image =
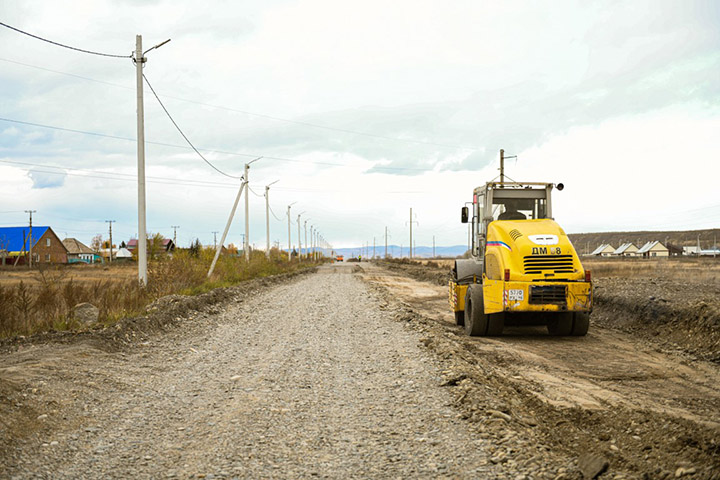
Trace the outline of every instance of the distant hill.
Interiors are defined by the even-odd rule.
[[[457,245],[453,246],[435,246],[435,255],[438,257],[450,257],[452,258],[463,255],[468,249],[466,245]],[[414,257],[423,258],[431,258],[433,253],[433,246],[417,246],[413,253]],[[334,250],[337,255],[344,255],[345,258],[356,257],[362,252],[360,247],[342,248]],[[396,258],[400,257],[401,249],[399,245],[388,245],[388,254]],[[380,257],[384,256],[385,250],[384,245],[375,247],[375,253],[376,257]],[[402,246],[402,256],[407,257],[409,252],[407,246]],[[362,251],[363,258],[372,256],[372,246],[370,246],[368,254]]]
[[[613,232],[584,233],[568,235],[579,254],[589,253],[602,244],[609,244],[616,248],[623,243],[631,242],[640,247],[647,242],[658,240],[664,244],[667,242],[678,247],[698,245],[698,235],[702,249],[711,248],[716,242],[715,238],[720,238],[720,228],[714,229],[683,231],[647,231]]]
[[[645,242],[659,240],[664,244],[666,241],[672,245],[679,246],[697,246],[699,235],[701,247],[706,250],[714,246],[716,238],[720,238],[720,228],[714,229],[683,231],[645,231],[623,232],[605,232],[568,234],[578,253],[583,254],[591,252],[601,244],[608,243],[616,248],[626,242],[631,242],[640,248]],[[435,246],[436,257],[448,257],[452,258],[462,256],[468,249],[466,245],[456,245],[452,246]],[[423,258],[432,258],[433,246],[417,246],[414,251],[414,257]],[[343,248],[335,250],[336,254],[343,255],[347,258],[356,257],[361,253],[361,247]],[[396,258],[400,256],[400,245],[388,245],[388,253]],[[375,255],[381,258],[384,254],[384,245],[375,247]],[[407,258],[408,252],[407,246],[402,246],[402,256]],[[372,256],[372,246],[367,254],[362,250],[364,257]]]

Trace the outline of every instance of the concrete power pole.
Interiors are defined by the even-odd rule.
[[[307,258],[310,259],[309,251],[309,247],[307,239],[308,238],[307,233],[307,223],[309,219],[306,219],[304,222],[304,233],[305,237],[306,253]]]
[[[217,249],[217,231],[213,231],[214,239],[214,248]]]
[[[305,213],[306,212],[302,212],[297,216],[298,236],[298,248],[299,260],[302,261],[302,245],[301,224],[300,219],[301,215]],[[307,244],[306,247],[307,249]]]
[[[249,163],[245,165],[244,172],[245,194],[245,234],[243,244],[244,255],[246,262],[249,261],[249,219],[249,183],[248,179],[249,169]]]
[[[409,254],[409,258],[412,259],[413,257],[413,240],[412,231],[413,223],[419,223],[413,220],[412,208],[410,208],[410,217],[409,221],[410,233]]]
[[[141,286],[147,286],[147,247],[146,214],[145,171],[145,149],[144,126],[143,78],[142,69],[146,59],[142,50],[142,35],[136,35],[136,50],[134,59],[136,67],[137,111],[137,144],[138,166],[138,279]]]
[[[266,254],[269,259],[270,256],[270,226],[269,217],[270,213],[269,204],[269,186],[280,181],[278,180],[275,181],[265,186],[266,211],[266,227],[267,247]]]
[[[36,212],[36,210],[25,210],[26,213],[29,213],[29,264],[28,262],[29,268],[32,268],[32,244],[33,246],[32,237],[32,214]]]
[[[388,230],[386,225],[385,230],[385,253],[384,258],[387,259],[388,239]]]
[[[109,223],[109,241],[110,255],[109,260],[112,264],[113,252],[112,229],[112,223],[116,221],[113,220],[106,220],[106,223]]]
[[[136,35],[136,48],[133,60],[136,65],[137,118],[137,143],[138,165],[138,277],[139,283],[143,286],[147,285],[147,247],[146,214],[145,171],[145,148],[144,123],[143,78],[143,64],[148,60],[143,56],[151,50],[159,48],[170,41],[169,39],[143,52],[142,47],[142,35]]]
[[[292,249],[291,240],[291,218],[290,214],[291,206],[295,204],[296,202],[291,203],[293,204],[288,205],[287,209],[288,227],[288,260],[291,260],[291,247]]]

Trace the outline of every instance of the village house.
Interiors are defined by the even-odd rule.
[[[67,250],[67,263],[71,264],[74,263],[84,263],[91,264],[102,261],[101,257],[91,249],[75,238],[67,238],[62,241]]]
[[[613,255],[620,256],[636,256],[639,248],[632,243],[624,243],[613,252]]]
[[[175,245],[171,239],[163,238],[159,245],[155,246],[155,251],[153,251],[153,244],[152,246],[153,239],[148,238],[147,243],[147,251],[148,255],[167,254],[171,254],[175,249]],[[136,254],[138,243],[138,239],[130,239],[127,243],[127,249],[134,255]]]
[[[67,263],[67,250],[63,243],[49,226],[32,226],[32,239],[29,227],[0,227],[0,250],[3,264],[13,264],[23,265],[28,264],[30,250],[32,250],[32,264],[62,264]]]
[[[651,241],[653,242],[648,242],[644,245],[638,251],[638,255],[644,257],[669,257],[669,252],[668,248],[658,241]]]
[[[598,256],[611,256],[615,252],[615,248],[611,246],[613,245],[607,244],[602,244],[594,250],[591,254],[591,255]]]

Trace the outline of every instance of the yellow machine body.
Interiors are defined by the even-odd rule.
[[[529,220],[498,220],[488,223],[484,260],[484,271],[481,276],[463,284],[450,281],[450,305],[455,313],[465,310],[465,300],[468,284],[482,284],[485,314],[490,314],[502,312],[590,312],[592,308],[592,285],[586,278],[585,271],[571,242],[560,226],[550,218]]]

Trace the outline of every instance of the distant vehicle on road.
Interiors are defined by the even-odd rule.
[[[339,262],[343,262],[344,260],[344,256],[342,255],[337,255],[336,257],[336,261]]]

